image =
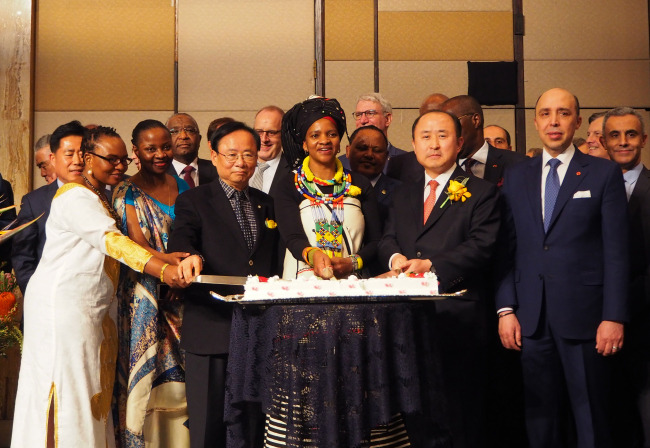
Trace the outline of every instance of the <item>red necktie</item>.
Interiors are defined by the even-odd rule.
[[[183,174],[183,179],[187,182],[191,189],[195,187],[195,185],[194,181],[192,177],[192,172],[193,172],[195,168],[189,165],[187,165],[181,172],[182,176]]]
[[[430,180],[428,183],[430,190],[429,194],[424,203],[424,224],[426,224],[427,220],[431,213],[436,202],[436,190],[439,183],[435,180]]]
[[[474,166],[477,162],[477,161],[471,158],[469,158],[465,160],[464,165],[465,171],[469,174],[473,174],[472,170],[473,164]]]

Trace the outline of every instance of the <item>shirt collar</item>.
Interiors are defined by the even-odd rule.
[[[626,183],[630,184],[630,185],[635,183],[638,179],[641,173],[643,168],[643,164],[640,162],[632,169],[622,174]]]
[[[173,158],[172,163],[175,168],[176,168],[178,173],[180,173],[187,165]],[[191,166],[198,172],[198,157],[197,157],[188,165]]]
[[[489,144],[485,140],[484,143],[471,157],[472,159],[485,165],[487,161],[488,152],[489,148]],[[459,159],[459,165],[462,167],[467,158]]]
[[[282,156],[282,151],[280,151],[277,156],[273,159],[267,161],[261,160],[263,159],[258,159],[258,164],[262,162],[266,162],[269,168],[271,168],[279,164],[280,160]]]
[[[238,191],[238,190],[224,182],[220,177],[219,180],[220,184],[224,191],[228,199],[232,199],[232,198],[236,191]],[[243,190],[242,190],[246,198],[246,199],[250,201],[249,190],[248,186]]]
[[[575,147],[572,143],[568,148],[556,157],[563,165],[568,166],[574,155],[575,151]],[[548,162],[552,157],[548,152],[545,147],[542,153],[542,170],[546,166]]]
[[[425,182],[424,186],[426,188],[430,180],[436,180],[439,186],[443,186],[447,184],[450,178],[457,166],[458,165],[454,163],[447,171],[441,174],[434,178],[432,177],[425,171]]]

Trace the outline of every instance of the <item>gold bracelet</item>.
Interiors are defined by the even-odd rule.
[[[162,266],[160,274],[160,281],[164,283],[164,273],[165,269],[170,265],[167,263],[166,263]]]

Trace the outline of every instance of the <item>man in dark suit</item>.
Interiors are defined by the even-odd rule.
[[[253,129],[259,134],[261,141],[261,147],[258,157],[258,163],[254,174],[250,181],[250,186],[258,189],[274,197],[279,182],[290,169],[287,161],[282,155],[281,129],[282,119],[284,115],[284,111],[280,108],[276,106],[266,106],[256,113]]]
[[[608,417],[611,360],[606,357],[617,353],[623,345],[623,324],[628,318],[628,216],[622,171],[612,162],[582,154],[571,142],[581,123],[578,99],[567,90],[554,88],[541,95],[535,107],[535,126],[544,145],[543,156],[526,160],[508,170],[502,191],[504,199],[504,238],[500,247],[507,249],[499,266],[505,267],[496,297],[500,337],[505,348],[521,351],[527,429],[531,448],[565,446],[562,434],[564,390],[568,392],[575,422],[578,447],[612,447]]]
[[[413,125],[413,144],[416,156],[422,167],[418,177],[410,182],[406,182],[396,191],[382,240],[379,246],[379,257],[388,269],[409,272],[435,272],[438,278],[440,292],[450,292],[467,289],[467,293],[462,297],[449,299],[436,303],[436,325],[442,357],[442,368],[448,405],[454,447],[484,447],[483,382],[485,377],[478,372],[484,372],[486,330],[485,317],[485,272],[494,251],[500,223],[496,187],[474,176],[468,176],[455,162],[463,143],[460,123],[456,117],[444,111],[433,111],[420,116]],[[456,181],[463,183],[467,193],[450,200],[448,192],[451,184]]]
[[[234,276],[260,275],[269,277],[280,272],[277,264],[278,232],[272,224],[274,219],[273,202],[269,196],[247,185],[255,169],[260,142],[258,134],[239,121],[223,124],[213,135],[211,157],[220,177],[211,182],[190,190],[178,197],[175,208],[176,220],[169,242],[169,251],[183,251],[192,254],[180,264],[184,279],[191,279],[198,273]],[[232,308],[228,305],[218,302],[210,296],[209,289],[225,295],[234,293],[233,288],[214,285],[192,285],[186,292],[181,344],[186,352],[186,388],[189,416],[190,439],[192,448],[225,446],[226,434],[223,418],[226,368],[228,356]]]
[[[192,187],[208,183],[217,177],[217,171],[210,161],[198,158],[201,137],[197,122],[189,114],[183,113],[178,113],[170,117],[167,121],[166,125],[172,136],[173,161],[169,168],[168,173],[182,178]]]
[[[57,180],[23,196],[16,226],[40,217],[36,224],[28,227],[13,237],[12,262],[20,289],[24,294],[28,282],[35,270],[41,257],[46,238],[45,227],[49,213],[52,200],[58,188],[65,183],[76,181],[81,183],[81,177],[84,164],[81,152],[81,143],[85,128],[76,120],[57,127],[50,137],[50,146],[51,150],[50,161],[54,168]]]
[[[463,147],[459,155],[458,163],[466,171],[495,184],[501,186],[505,169],[510,166],[525,159],[525,155],[515,152],[496,148],[490,145],[484,138],[484,119],[481,105],[472,97],[467,95],[461,95],[448,99],[442,106],[443,110],[450,112],[460,119],[463,130]]]
[[[647,141],[642,115],[630,107],[619,107],[609,111],[604,115],[601,142],[609,154],[610,159],[618,164],[622,170],[625,183],[630,221],[630,295],[631,319],[626,328],[625,349],[621,354],[621,364],[613,383],[617,399],[621,405],[615,414],[622,425],[621,430],[615,439],[623,446],[650,446],[650,172],[641,162],[641,153]]]

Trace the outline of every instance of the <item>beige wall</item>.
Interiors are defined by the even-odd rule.
[[[174,9],[170,0],[119,1],[89,4],[81,0],[38,0],[34,138],[53,130],[56,125],[72,119],[115,126],[128,143],[132,127],[143,118],[167,119],[173,109],[173,51]],[[271,103],[286,109],[314,92],[314,45],[313,2],[302,0],[178,0],[178,108],[195,116],[202,131],[213,118],[226,115],[251,123],[256,109]],[[532,120],[534,101],[541,92],[553,86],[564,86],[579,95],[585,120],[592,110],[622,105],[650,108],[650,65],[647,4],[646,0],[578,0],[571,2],[523,0],[526,28],[524,43],[527,147],[540,145]],[[410,128],[422,99],[431,92],[442,92],[450,96],[467,93],[467,60],[512,60],[512,0],[379,0],[379,88],[394,106],[394,117],[389,137],[395,145],[410,150]],[[326,95],[339,99],[349,116],[359,95],[373,90],[373,0],[325,0],[326,14]],[[514,134],[514,109],[510,106],[486,107],[485,122],[499,124]],[[77,27],[59,27],[72,7],[80,19]],[[208,156],[205,141],[200,155]],[[576,135],[586,135],[585,125]],[[588,29],[613,32],[584,32]],[[43,183],[36,174],[36,186]],[[32,164],[23,160],[21,167]]]

